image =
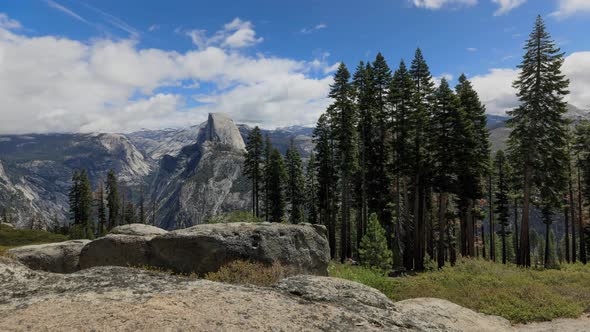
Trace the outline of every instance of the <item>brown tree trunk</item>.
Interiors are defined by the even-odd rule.
[[[523,209],[521,227],[520,245],[519,260],[519,265],[527,267],[531,267],[530,254],[529,227],[529,216],[531,183],[531,166],[527,164],[525,167],[525,172],[523,196]]]
[[[446,217],[447,203],[447,193],[440,193],[439,196],[438,227],[439,238],[438,240],[437,257],[438,267],[441,268],[444,266],[445,260],[444,253],[445,249],[444,234],[447,233]]]
[[[579,244],[579,256],[580,260],[583,264],[587,264],[586,249],[584,235],[584,231],[583,212],[582,208],[583,202],[582,195],[581,172],[579,165],[578,167],[577,181],[578,183],[578,216],[579,224],[578,222]]]

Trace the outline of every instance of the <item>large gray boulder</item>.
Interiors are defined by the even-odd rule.
[[[138,267],[150,265],[150,248],[149,241],[158,235],[162,235],[168,233],[167,231],[150,225],[138,224],[130,224],[114,227],[106,237],[99,238],[93,241],[84,247],[80,256],[80,267],[84,269],[96,266],[131,266]]]
[[[91,241],[88,240],[73,240],[69,241],[55,243],[36,245],[25,246],[11,249],[8,251],[9,255],[30,268],[34,270],[41,270],[58,273],[70,273],[80,270],[79,259],[80,253],[83,247]]]
[[[330,260],[329,247],[324,226],[305,224],[296,225],[271,223],[227,223],[223,224],[203,224],[180,230],[172,231],[164,235],[155,237],[150,241],[151,259],[151,265],[184,273],[195,273],[199,275],[216,271],[223,265],[231,261],[240,259],[260,262],[270,264],[277,262],[293,268],[296,273],[322,275],[327,275],[327,268]]]
[[[150,265],[150,250],[149,241],[155,236],[122,235],[124,234],[109,234],[104,237],[99,238],[87,244],[82,250],[80,254],[80,268],[85,269],[97,266],[123,266],[140,267]]]
[[[149,225],[141,224],[126,224],[128,225],[123,225],[115,227],[108,233],[113,234],[126,235],[141,236],[153,236],[165,234],[167,233],[167,231],[157,227]]]

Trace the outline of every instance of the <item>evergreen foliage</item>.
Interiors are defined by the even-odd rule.
[[[360,258],[363,265],[376,268],[387,272],[392,266],[392,252],[387,246],[387,241],[385,231],[381,225],[376,214],[374,213],[370,215],[370,216],[366,233],[361,240],[361,244],[359,251]]]

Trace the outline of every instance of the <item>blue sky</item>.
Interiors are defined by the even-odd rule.
[[[0,133],[63,131],[129,131],[138,129],[188,125],[201,121],[211,111],[228,112],[236,121],[272,127],[300,124],[310,126],[329,103],[326,95],[335,63],[343,61],[353,70],[359,60],[372,60],[379,50],[385,55],[391,67],[396,67],[401,58],[411,61],[415,48],[421,47],[435,77],[457,78],[463,72],[473,79],[490,113],[502,113],[516,104],[510,85],[522,53],[521,48],[538,13],[543,16],[553,37],[568,55],[564,70],[572,80],[571,103],[590,109],[590,37],[590,0],[464,0],[270,1],[179,1],[5,0],[0,9],[0,70],[0,97],[2,120]]]

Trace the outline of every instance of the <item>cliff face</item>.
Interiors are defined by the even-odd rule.
[[[202,223],[209,217],[222,212],[234,210],[246,210],[250,205],[249,184],[242,174],[242,167],[245,150],[245,145],[237,127],[227,116],[220,114],[210,114],[207,122],[202,126],[195,144],[184,147],[177,156],[166,155],[160,162],[159,172],[154,181],[152,197],[155,201],[160,203],[156,213],[156,224],[161,227],[167,229],[183,228]]]

